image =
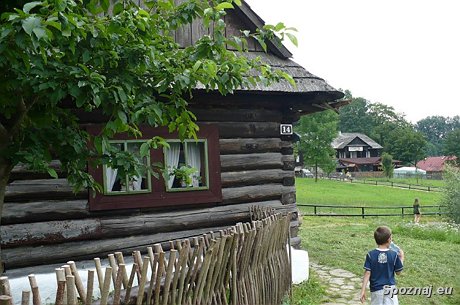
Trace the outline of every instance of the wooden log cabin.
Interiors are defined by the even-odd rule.
[[[292,212],[291,233],[291,245],[299,245],[295,182],[294,177],[293,135],[281,135],[280,125],[294,123],[302,115],[340,106],[343,94],[290,59],[292,55],[284,46],[268,42],[268,54],[254,41],[249,41],[250,56],[260,56],[270,65],[288,72],[297,81],[296,89],[286,82],[235,91],[233,95],[223,97],[217,93],[196,89],[190,102],[190,109],[196,114],[199,126],[198,141],[186,141],[182,143],[163,129],[145,128],[144,138],[160,134],[169,140],[170,149],[153,150],[145,162],[162,162],[176,169],[180,164],[191,165],[195,168],[192,182],[183,188],[175,174],[166,180],[143,175],[131,182],[109,167],[89,169],[104,186],[104,193],[93,195],[87,191],[73,194],[64,173],[59,171],[59,163],[54,164],[59,174],[59,179],[53,179],[18,166],[13,170],[7,190],[1,225],[1,254],[6,270],[21,267],[56,263],[91,258],[116,251],[128,253],[136,249],[144,249],[148,245],[200,234],[249,220],[249,206],[254,205],[268,206],[283,212]],[[254,30],[264,23],[247,4],[241,5],[226,14],[226,35],[238,35],[242,29]],[[210,31],[195,23],[175,33],[176,41],[184,45],[193,44],[199,36]],[[104,121],[102,116],[96,112],[80,115],[82,126],[96,132]],[[142,140],[117,137],[112,144],[123,150],[137,150]]]

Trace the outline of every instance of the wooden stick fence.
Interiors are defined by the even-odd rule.
[[[228,229],[189,239],[171,241],[171,250],[166,254],[159,243],[148,248],[144,257],[138,250],[133,252],[134,263],[129,275],[121,252],[108,255],[109,265],[104,271],[99,258],[94,258],[95,270],[88,270],[88,278],[86,287],[80,278],[75,262],[71,261],[56,270],[57,289],[55,305],[75,305],[79,304],[90,305],[178,305],[213,304],[222,305],[281,304],[283,297],[286,296],[291,286],[291,277],[290,258],[288,253],[290,214],[283,216],[266,209],[252,208],[250,212],[252,223],[240,223]],[[7,277],[0,277],[0,305],[12,305],[13,301]],[[34,275],[29,275],[33,305],[41,305],[39,289]],[[23,291],[21,305],[29,305],[31,297],[30,291]],[[101,297],[97,301],[93,301],[95,282],[96,277]],[[114,290],[109,293],[111,285]],[[137,286],[133,285],[137,278]]]

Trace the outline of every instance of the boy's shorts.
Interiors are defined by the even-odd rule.
[[[371,292],[371,305],[399,305],[399,303],[397,295],[393,295],[391,298],[389,293],[384,293],[386,289],[382,289],[377,291]]]

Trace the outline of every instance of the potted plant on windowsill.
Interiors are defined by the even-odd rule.
[[[176,179],[180,181],[182,187],[186,187],[191,186],[193,182],[192,175],[197,172],[197,169],[189,166],[187,165],[183,165],[173,169],[170,173],[170,175],[174,175]]]

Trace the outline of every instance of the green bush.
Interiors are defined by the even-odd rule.
[[[448,216],[453,221],[458,224],[460,224],[460,168],[452,166],[446,166],[446,171],[444,175],[445,185],[445,190],[442,197],[441,203],[446,206],[446,211],[449,213]]]

